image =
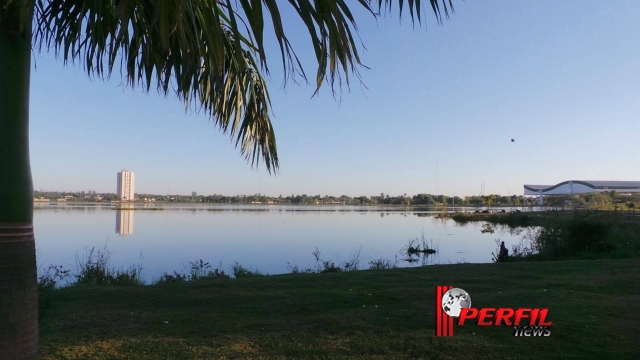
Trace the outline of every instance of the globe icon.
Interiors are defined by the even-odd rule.
[[[458,317],[460,313],[462,308],[471,308],[471,300],[469,294],[465,290],[458,288],[452,288],[445,293],[442,298],[442,308],[444,312],[448,315],[452,317]]]

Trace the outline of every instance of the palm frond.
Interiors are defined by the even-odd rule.
[[[128,86],[141,85],[146,92],[154,86],[166,96],[172,89],[186,106],[205,111],[222,131],[229,134],[246,159],[256,166],[262,160],[270,173],[279,167],[275,136],[270,117],[270,100],[263,73],[269,74],[267,56],[264,46],[265,20],[268,16],[279,46],[285,80],[298,76],[308,78],[287,36],[280,9],[285,2],[274,0],[37,0],[34,44],[40,49],[52,49],[65,63],[79,61],[89,75],[108,79],[118,67]],[[334,93],[341,89],[343,76],[348,87],[351,75],[360,78],[359,69],[363,67],[355,38],[357,26],[354,14],[345,0],[287,0],[297,13],[308,31],[318,64],[315,81],[317,93],[326,79]],[[393,0],[358,0],[349,5],[357,4],[374,17],[392,10]],[[398,0],[400,13],[408,11],[413,22],[421,23],[421,0]],[[437,21],[442,22],[442,12],[447,17],[453,8],[450,0],[429,0]]]

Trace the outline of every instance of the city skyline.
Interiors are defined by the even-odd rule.
[[[627,154],[634,154],[640,109],[640,53],[634,15],[640,11],[639,2],[591,3],[587,6],[578,1],[543,1],[525,4],[489,2],[460,2],[454,15],[440,27],[428,18],[427,27],[413,29],[407,17],[400,26],[392,18],[377,22],[363,17],[358,28],[366,49],[360,56],[370,70],[362,70],[363,87],[355,79],[335,99],[326,87],[313,99],[314,86],[290,84],[282,90],[281,68],[272,65],[269,81],[281,170],[278,176],[268,176],[261,164],[258,171],[252,170],[225,134],[221,135],[208,118],[190,109],[186,114],[179,100],[122,88],[119,79],[104,82],[88,80],[82,70],[55,60],[52,54],[35,54],[31,98],[31,152],[34,188],[65,190],[89,188],[111,193],[112,171],[124,165],[146,175],[135,184],[147,193],[262,194],[330,194],[355,196],[384,193],[396,194],[440,193],[451,196],[479,194],[484,181],[483,193],[520,194],[524,183],[551,184],[567,179],[632,180],[640,178],[640,165],[629,160]],[[297,23],[287,25],[303,65],[311,64],[313,55],[304,38],[296,34]],[[272,38],[266,35],[268,49],[278,49]]]

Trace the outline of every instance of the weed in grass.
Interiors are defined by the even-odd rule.
[[[316,262],[315,268],[310,268],[300,269],[297,265],[287,262],[287,268],[290,273],[332,273],[346,271],[355,271],[360,269],[360,258],[362,247],[351,253],[346,261],[338,262],[337,266],[335,261],[325,260],[321,259],[321,253],[317,247],[312,253]],[[339,265],[342,262],[342,266]]]
[[[346,271],[355,271],[359,269],[360,257],[362,246],[360,246],[358,250],[354,252],[351,253],[348,260],[343,263],[343,269]]]
[[[47,271],[42,272],[38,278],[38,284],[40,292],[53,290],[64,282],[65,286],[68,281],[68,279],[71,275],[71,271],[68,269],[64,269],[64,267],[60,265],[57,266],[50,264],[46,270]]]
[[[206,276],[207,272],[211,267],[212,266],[208,263],[210,262],[204,262],[201,258],[199,261],[191,262],[189,262],[188,270],[190,274],[190,280],[195,281],[201,278]]]
[[[266,276],[266,274],[264,274],[257,269],[253,270],[251,270],[242,266],[241,264],[236,261],[231,267],[231,270],[234,275],[235,278],[244,278],[251,277]]]
[[[125,286],[140,285],[145,285],[141,275],[142,267],[140,266],[133,265],[125,269],[123,268],[112,270],[110,280],[109,278],[110,285],[121,285]]]
[[[86,284],[101,285],[107,284],[108,272],[108,266],[110,254],[106,249],[106,247],[102,250],[93,247],[89,250],[86,250],[86,254],[80,258],[76,253],[76,274],[73,274],[76,278],[74,285],[82,285]]]
[[[114,268],[110,267],[110,260],[111,254],[106,247],[100,249],[92,248],[87,250],[84,256],[80,257],[76,253],[76,266],[75,281],[71,284],[76,285],[120,285],[125,286],[140,285],[144,285],[141,275],[142,269],[142,255],[140,255],[141,260],[138,265],[133,265],[128,268]]]
[[[188,281],[189,279],[187,275],[179,273],[175,271],[171,274],[164,272],[160,277],[155,283],[157,284],[164,283],[172,283]]]
[[[291,263],[287,262],[287,266],[288,272],[293,274],[304,273],[312,273],[314,272],[312,268],[306,267],[308,268],[301,269],[295,264],[292,265]]]
[[[200,260],[193,262],[189,262],[189,265],[184,267],[189,271],[189,280],[194,281],[202,279],[230,279],[230,275],[226,274],[222,269],[222,265],[220,262],[218,268],[210,270],[211,266],[208,262],[204,262],[201,258]]]
[[[323,261],[322,264],[322,269],[318,272],[323,273],[327,273],[340,272],[344,270],[338,266],[336,266],[334,262],[330,261]]]
[[[171,274],[164,272],[155,283],[172,283],[190,281],[195,281],[207,279],[230,279],[230,275],[226,274],[222,268],[222,264],[220,263],[218,268],[211,270],[211,265],[200,258],[199,260],[191,262],[183,266],[187,272],[186,274],[179,273],[175,271]]]
[[[369,269],[388,269],[397,268],[398,259],[396,254],[395,261],[392,263],[390,260],[383,258],[376,259],[369,261]]]
[[[317,247],[313,253],[312,253],[314,256],[316,260],[316,272],[321,273],[325,273],[340,272],[344,270],[340,267],[335,265],[336,264],[332,261],[326,261],[321,259],[320,255],[322,254],[320,252]]]

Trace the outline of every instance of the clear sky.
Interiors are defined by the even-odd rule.
[[[640,134],[640,35],[638,24],[640,0],[610,2],[573,0],[560,1],[454,0],[456,13],[440,27],[429,12],[425,26],[413,29],[407,15],[400,23],[397,15],[376,21],[359,11],[359,32],[365,47],[360,56],[370,69],[361,71],[365,88],[354,82],[336,102],[327,86],[313,99],[314,86],[289,84],[283,90],[275,44],[271,42],[271,93],[281,172],[276,176],[267,175],[264,165],[253,171],[229,140],[204,115],[186,111],[179,99],[122,87],[118,72],[110,81],[90,80],[80,68],[63,64],[50,53],[34,54],[31,93],[31,159],[35,190],[116,192],[116,173],[124,168],[136,173],[136,193],[177,194],[254,194],[362,195],[436,193],[461,196],[478,194],[484,181],[485,193],[522,194],[524,184],[551,184],[570,179],[597,180],[640,180],[638,153]],[[285,26],[309,74],[315,71],[302,25],[287,12]]]

